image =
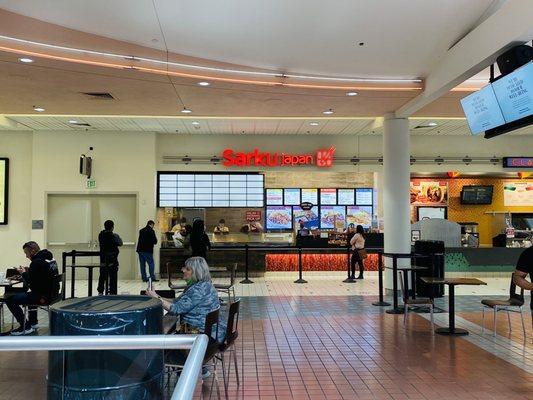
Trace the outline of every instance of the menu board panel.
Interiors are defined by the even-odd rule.
[[[6,225],[8,221],[8,212],[7,208],[8,194],[8,168],[9,160],[6,158],[0,158],[0,225]]]
[[[310,229],[319,229],[319,220],[318,207],[314,206],[309,210],[303,210],[299,207],[293,207],[293,219],[295,227],[299,227],[299,222],[301,219],[304,223],[305,228]]]
[[[320,211],[320,220],[322,229],[331,229],[344,228],[345,226],[346,215],[344,206],[321,206]]]
[[[504,118],[507,123],[529,116],[533,114],[533,63],[530,62],[522,67],[499,79],[492,84],[493,88]]]
[[[495,95],[493,86],[489,84],[480,90],[467,96],[460,100],[463,109],[472,134],[476,135],[477,134],[504,124],[505,120]]]
[[[269,205],[282,205],[283,203],[283,189],[266,189],[266,204]]]
[[[370,228],[372,221],[372,211],[373,211],[371,206],[347,206],[346,221],[348,225],[353,223],[356,226],[361,225],[365,228]]]
[[[301,199],[302,203],[304,202],[308,202],[314,204],[314,205],[318,204],[318,189],[302,189],[301,192]]]
[[[266,206],[266,230],[285,229],[292,229],[292,206]]]
[[[504,181],[504,206],[533,206],[533,183],[525,181]]]
[[[243,173],[231,174],[212,174],[168,173],[158,173],[158,207],[263,207],[264,203],[263,193],[264,189],[264,176],[260,174],[247,174]]]
[[[284,189],[284,204],[287,205],[299,205],[300,203],[300,189]]]
[[[447,206],[447,182],[443,181],[411,181],[410,186],[410,201],[411,205],[430,206]]]
[[[354,205],[355,203],[355,198],[354,189],[338,189],[337,193],[338,197],[338,199],[337,204],[342,205]]]
[[[326,189],[320,189],[320,201],[322,205],[336,205],[337,203],[336,189],[330,189],[324,188]]]
[[[355,204],[360,205],[366,205],[370,206],[373,205],[373,189],[371,188],[358,188],[356,189],[355,190]]]

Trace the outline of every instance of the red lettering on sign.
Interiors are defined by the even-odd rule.
[[[232,149],[225,149],[222,154],[223,161],[222,165],[229,167],[235,166],[240,167],[247,167],[251,166],[260,167],[290,166],[309,165],[315,164],[315,157],[310,154],[292,154],[282,153],[279,156],[278,153],[261,152],[256,147],[252,152],[246,153],[240,152],[236,152]],[[335,148],[324,150],[318,150],[316,154],[316,167],[329,167],[333,165],[333,159]]]

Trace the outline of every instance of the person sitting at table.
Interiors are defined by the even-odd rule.
[[[229,228],[225,225],[225,221],[224,219],[220,219],[217,225],[216,227],[215,225],[214,232],[216,234],[225,233],[229,233]]]
[[[180,222],[176,222],[171,229],[171,231],[172,233],[179,232],[184,228],[187,223],[187,219],[184,217],[183,216],[180,220]]]
[[[526,290],[533,291],[533,245],[522,252],[517,262],[516,269],[513,275],[513,280],[516,285]],[[530,304],[531,311],[533,316],[533,295]],[[529,274],[531,282],[530,282],[525,278]]]
[[[58,276],[58,268],[51,252],[45,249],[41,250],[38,244],[33,241],[23,244],[23,250],[27,258],[31,261],[29,267],[19,267],[18,271],[21,275],[23,280],[29,287],[30,291],[21,293],[17,293],[6,299],[5,303],[19,324],[18,328],[11,331],[11,335],[24,335],[32,333],[38,328],[37,310],[37,306],[29,307],[28,317],[28,321],[25,321],[25,317],[21,305],[43,305],[48,304],[56,299],[50,297],[56,296],[60,293],[56,277]]]
[[[167,299],[158,295],[155,290],[147,290],[146,294],[161,301],[164,309],[168,311],[170,315],[180,315],[180,333],[203,333],[205,321],[207,314],[220,308],[220,304],[217,291],[212,283],[208,265],[203,257],[191,257],[185,261],[185,265],[182,269],[183,277],[187,284],[185,291],[177,299]],[[165,352],[166,363],[182,365],[185,361],[186,357],[185,351],[175,351]],[[225,337],[226,327],[221,317],[218,327],[217,341],[222,343]],[[203,375],[208,374],[204,368]]]
[[[364,271],[364,262],[360,254],[360,250],[364,250],[365,245],[364,230],[363,225],[357,225],[356,232],[353,236],[350,241],[352,251],[351,264],[351,279],[355,279],[355,264],[358,263],[359,265],[359,275],[356,279],[364,279],[363,275]]]

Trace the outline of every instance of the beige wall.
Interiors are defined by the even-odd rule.
[[[25,257],[22,251],[22,244],[30,239],[31,223],[31,216],[30,207],[32,191],[31,186],[32,154],[32,133],[0,133],[0,157],[10,158],[8,212],[8,225],[0,225],[0,237],[1,271],[8,267],[12,267],[22,265],[26,263]]]

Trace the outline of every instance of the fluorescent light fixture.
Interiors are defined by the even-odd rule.
[[[70,124],[78,124],[78,121],[73,119],[72,119],[67,122]]]
[[[310,122],[309,125],[312,126],[317,126],[320,124],[317,122]]]
[[[210,83],[206,81],[203,81],[196,83],[200,86],[209,86],[210,84]]]
[[[428,126],[433,127],[439,125],[435,122],[432,122],[428,123]]]
[[[189,114],[192,113],[192,110],[191,110],[186,107],[185,107],[180,111],[185,114]]]
[[[350,91],[351,92],[347,92],[346,95],[347,96],[351,97],[359,95],[358,94],[358,92]]]
[[[193,120],[192,125],[196,125],[194,126],[199,125],[200,125],[200,122],[196,121],[194,121]]]
[[[39,112],[43,112],[46,110],[43,107],[39,106],[35,106],[33,107],[34,111]]]
[[[25,63],[33,63],[34,61],[33,59],[26,57],[22,57],[18,59],[20,62]]]
[[[334,112],[331,108],[322,112],[324,113],[322,114],[328,115],[332,115]]]

